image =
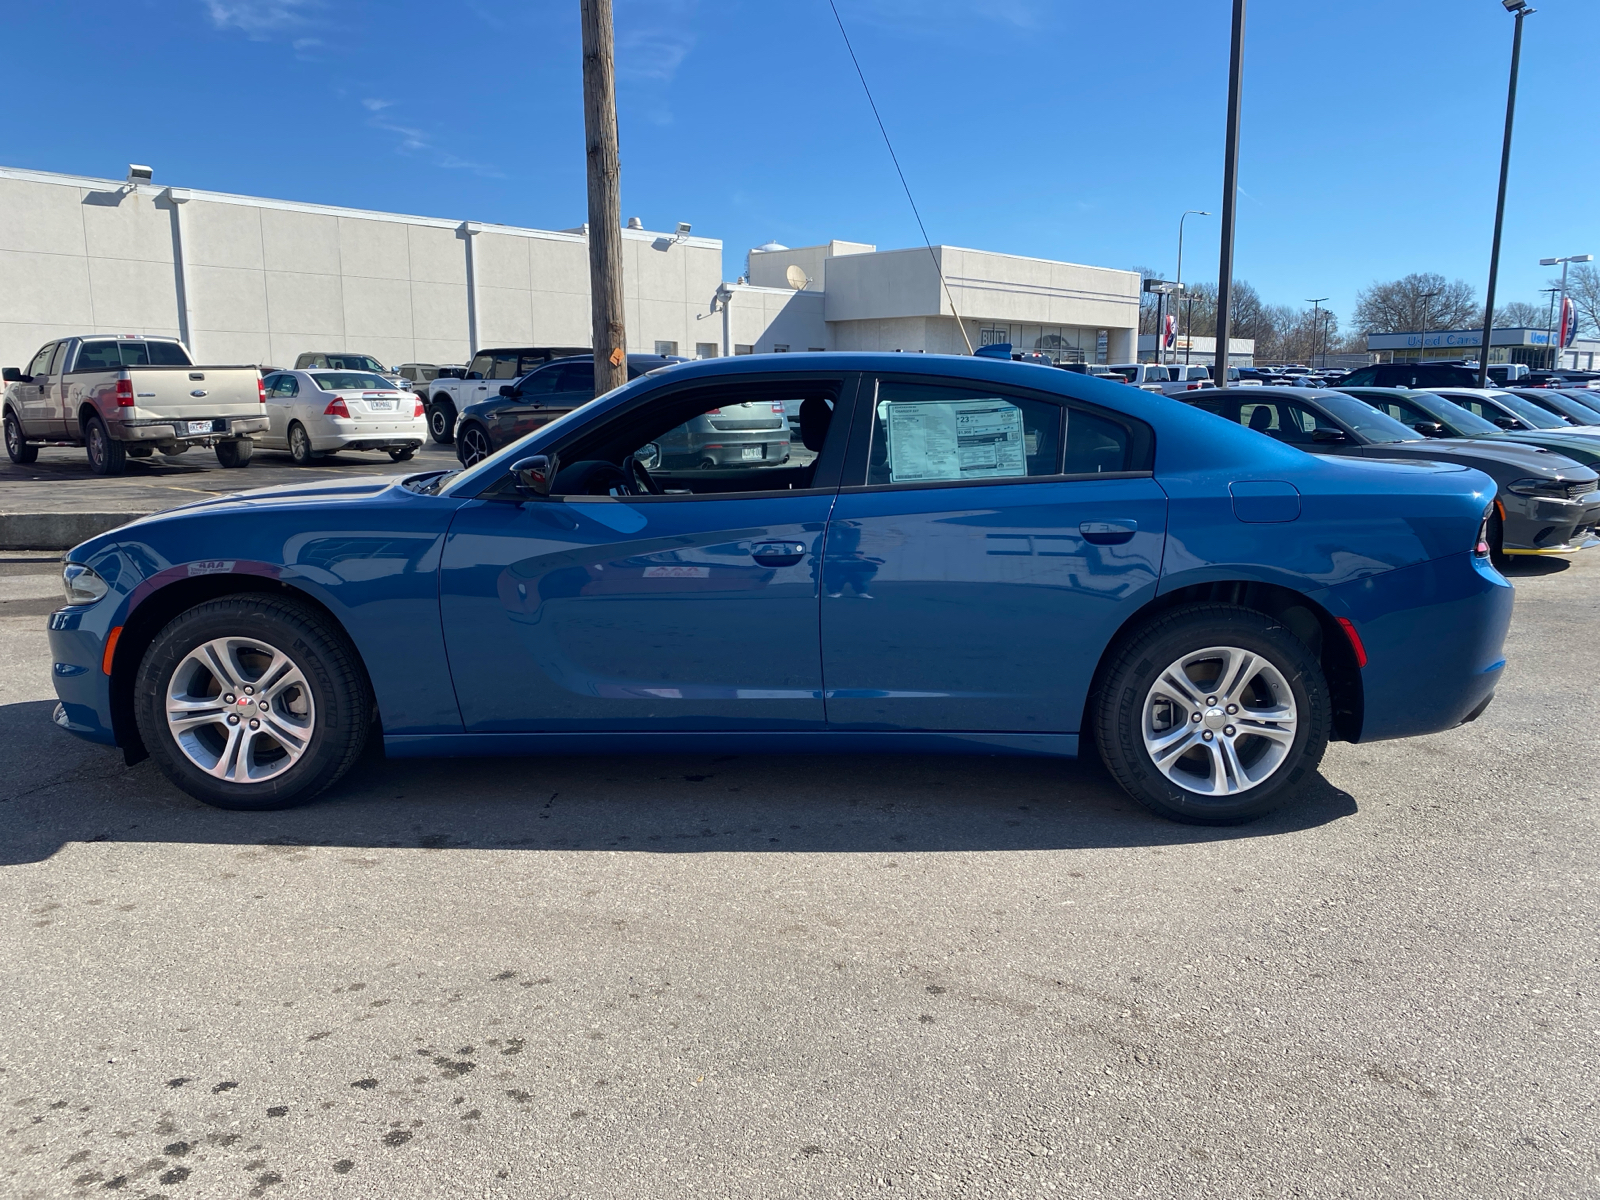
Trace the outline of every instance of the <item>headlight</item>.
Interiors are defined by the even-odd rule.
[[[67,605],[86,605],[96,603],[108,593],[108,586],[104,579],[91,568],[82,564],[69,562],[63,565],[62,578]]]
[[[1530,477],[1517,480],[1508,485],[1507,490],[1522,496],[1553,499],[1571,499],[1591,489],[1591,485],[1577,484],[1562,480],[1544,479]]]

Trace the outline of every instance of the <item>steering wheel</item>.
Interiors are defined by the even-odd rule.
[[[637,456],[630,454],[623,461],[622,470],[626,480],[627,490],[633,495],[662,495],[664,491]]]

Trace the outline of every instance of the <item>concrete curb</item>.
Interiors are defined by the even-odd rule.
[[[0,550],[66,550],[89,538],[160,510],[112,512],[0,512]]]

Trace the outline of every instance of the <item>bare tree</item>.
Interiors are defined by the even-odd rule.
[[[1600,273],[1592,264],[1576,264],[1569,269],[1567,281],[1567,293],[1577,312],[1580,331],[1594,333],[1600,332]],[[1559,286],[1559,277],[1551,280],[1550,286]]]
[[[1549,316],[1547,307],[1523,301],[1514,301],[1497,308],[1494,318],[1495,328],[1524,328],[1543,329]]]
[[[1129,269],[1140,272],[1140,309],[1139,330],[1140,334],[1156,334],[1157,295],[1143,291],[1145,281],[1152,279],[1164,279],[1164,274],[1153,268],[1136,266]]]
[[[1459,279],[1449,283],[1438,273],[1414,273],[1398,280],[1374,283],[1358,293],[1354,324],[1362,330],[1379,333],[1417,331],[1425,327],[1430,330],[1481,327],[1482,313],[1472,285]],[[1428,293],[1438,293],[1425,299]]]

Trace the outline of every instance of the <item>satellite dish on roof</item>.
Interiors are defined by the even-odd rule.
[[[786,279],[790,287],[795,290],[803,290],[808,286],[810,279],[798,264],[790,264],[786,271]]]

